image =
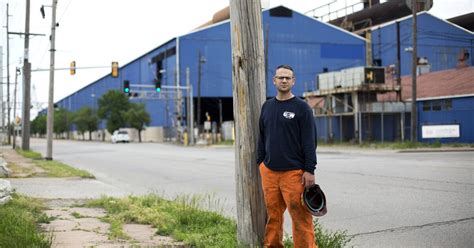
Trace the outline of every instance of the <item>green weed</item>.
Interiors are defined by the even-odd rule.
[[[348,236],[346,231],[331,231],[324,229],[318,221],[318,219],[313,219],[315,238],[317,242],[319,248],[342,248],[346,246],[350,242],[352,238]],[[291,235],[286,235],[283,242],[285,248],[293,248],[294,246]]]
[[[38,230],[38,223],[48,223],[51,219],[46,216],[42,211],[44,208],[41,201],[35,199],[13,194],[10,202],[0,207],[0,247],[18,248],[23,247],[32,247],[47,248],[51,247],[53,238],[52,233],[48,234],[43,233]]]
[[[130,196],[126,198],[118,199],[107,197],[91,201],[87,206],[102,207],[107,210],[108,216],[104,219],[113,225],[116,223],[118,231],[120,223],[132,223],[149,224],[155,226],[158,230],[158,234],[170,236],[193,247],[237,247],[236,232],[236,224],[234,220],[225,217],[218,213],[209,211],[201,210],[199,202],[204,197],[192,197],[182,196],[178,197],[173,201],[166,200],[154,195],[149,195],[138,197]]]

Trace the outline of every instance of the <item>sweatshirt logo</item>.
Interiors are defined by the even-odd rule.
[[[295,115],[295,113],[287,111],[286,110],[283,114],[284,117],[288,119],[293,119]]]

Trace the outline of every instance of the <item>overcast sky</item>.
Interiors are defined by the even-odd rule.
[[[118,61],[121,66],[129,62],[177,36],[183,35],[211,19],[214,13],[228,5],[229,0],[136,0],[132,1],[118,0],[58,0],[57,19],[59,26],[56,30],[56,55],[55,60],[56,68],[68,68],[71,61],[75,60],[78,67],[91,66],[109,66],[112,61]],[[30,39],[30,61],[33,69],[42,68],[49,68],[49,37],[51,30],[51,8],[45,7],[46,18],[42,19],[40,12],[41,5],[52,6],[52,0],[31,0],[30,27],[30,33],[46,34],[46,36],[35,36]],[[69,75],[69,70],[55,71],[55,102],[63,98],[109,73],[110,68],[102,69],[78,70],[74,76]],[[2,27],[6,26],[6,4],[9,3],[10,23],[10,32],[24,32],[25,24],[25,6],[26,0],[0,0],[1,23]],[[474,11],[474,0],[434,0],[434,6],[429,12],[444,19]],[[49,72],[32,72],[32,117],[40,109],[45,108],[48,98]],[[270,7],[284,5],[299,12],[303,13],[332,1],[328,0],[273,0],[262,1],[265,6]],[[23,37],[16,35],[10,35],[10,81],[13,83],[15,67],[21,67],[24,43]],[[3,48],[3,68],[6,69],[6,30],[4,27],[0,33],[0,44]],[[355,0],[339,0],[333,9],[343,7],[345,2],[349,5],[361,1]],[[6,82],[6,72],[3,71],[3,81]],[[21,94],[21,76],[19,82],[19,91]]]

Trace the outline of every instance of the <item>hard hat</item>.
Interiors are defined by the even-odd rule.
[[[325,195],[318,184],[314,184],[308,188],[306,188],[302,194],[302,203],[310,213],[314,216],[320,217],[325,215],[327,213],[327,209],[326,204],[327,204]]]

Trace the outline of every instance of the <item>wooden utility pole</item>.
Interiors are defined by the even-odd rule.
[[[417,94],[416,80],[417,74],[416,76],[417,64],[418,61],[417,56],[417,0],[412,0],[412,13],[413,17],[412,18],[413,42],[412,47],[413,45],[412,56],[412,95],[411,124],[411,142],[417,142],[417,109],[416,100]]]
[[[18,77],[21,71],[20,72],[20,68],[17,67],[15,71],[15,79],[13,101],[13,118],[14,120],[12,121],[13,129],[13,141],[12,148],[15,149],[16,149],[16,136],[17,130],[16,132],[17,120],[16,112],[17,102],[17,91]]]
[[[261,246],[263,243],[266,215],[260,176],[256,161],[257,153],[257,143],[259,134],[258,123],[261,107],[265,99],[266,89],[265,85],[263,33],[262,27],[261,6],[260,0],[251,1],[241,0],[230,0],[230,8],[232,57],[233,103],[236,138],[235,151],[236,169],[237,237],[240,244],[251,246]]]
[[[51,38],[50,43],[51,41],[50,54],[50,73],[49,78],[50,76],[49,88],[48,101],[47,122],[47,151],[45,159],[48,160],[52,160],[53,146],[54,119],[54,81],[55,59],[55,42],[56,20],[56,14],[57,0],[52,0],[52,13],[51,34]]]
[[[30,111],[31,99],[30,95],[31,85],[31,65],[29,62],[29,41],[30,13],[30,0],[26,0],[26,8],[25,31],[24,51],[23,72],[23,102],[22,125],[22,142],[21,146],[22,150],[30,150]]]
[[[11,129],[12,123],[10,115],[11,108],[10,103],[10,74],[9,70],[10,62],[9,56],[10,58],[9,41],[9,5],[7,2],[6,19],[6,31],[7,37],[6,35],[7,41],[6,40],[7,50],[7,99],[7,127],[8,139],[6,143],[11,144]]]

